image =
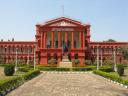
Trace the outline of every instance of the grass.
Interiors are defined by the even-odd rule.
[[[2,80],[14,77],[25,74],[25,72],[22,72],[18,71],[12,76],[5,76],[4,71],[4,67],[0,66],[0,80]]]
[[[14,76],[5,76],[4,71],[4,67],[0,67],[0,80],[9,79],[7,78],[16,77]]]

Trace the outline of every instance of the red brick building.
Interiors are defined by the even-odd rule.
[[[2,58],[7,58],[5,59],[4,59],[6,63],[11,63],[16,57],[16,51],[17,49],[18,58],[22,60],[26,63],[29,57],[29,60],[33,60],[34,56],[34,48],[36,48],[36,60],[37,64],[42,64],[47,65],[49,59],[54,58],[58,61],[58,64],[62,59],[62,53],[63,55],[62,48],[63,44],[65,44],[68,48],[68,55],[70,60],[77,59],[81,60],[80,61],[81,66],[85,60],[90,60],[95,61],[97,57],[97,51],[98,53],[99,59],[105,60],[109,58],[110,59],[112,59],[114,50],[115,50],[116,54],[117,62],[121,62],[123,59],[122,54],[118,52],[117,48],[118,49],[121,46],[127,45],[128,43],[128,42],[96,42],[90,41],[90,27],[92,27],[88,24],[84,24],[78,21],[68,18],[64,17],[60,17],[60,18],[55,19],[42,23],[37,24],[36,26],[36,30],[35,41],[27,42],[29,41],[18,42],[20,41],[1,41],[0,44],[0,54]]]

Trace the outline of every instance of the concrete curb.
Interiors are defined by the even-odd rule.
[[[54,74],[79,74],[92,73],[92,71],[88,71],[82,72],[83,71],[79,72],[75,71],[77,72],[73,71],[64,72],[62,71],[41,71],[41,73]]]

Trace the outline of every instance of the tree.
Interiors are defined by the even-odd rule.
[[[102,42],[117,42],[113,39],[109,39],[105,41]]]
[[[124,46],[121,46],[119,49],[119,50],[122,54],[125,60],[128,60],[128,45]]]

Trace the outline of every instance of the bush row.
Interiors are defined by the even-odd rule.
[[[94,66],[89,66],[87,67],[78,67],[68,68],[64,68],[50,67],[36,67],[40,70],[45,71],[91,71],[97,68]]]
[[[104,77],[117,82],[125,85],[128,86],[128,80],[124,80],[118,75],[105,72],[104,72],[100,70],[94,70],[93,73],[97,74]]]
[[[86,67],[77,67],[71,69],[74,71],[91,71],[97,68],[95,67],[97,66],[90,66]]]
[[[113,68],[109,66],[105,66],[104,68],[104,66],[99,69],[100,70],[106,72],[113,72]]]
[[[13,77],[5,80],[1,80],[0,83],[0,96],[4,96],[5,95],[12,90],[16,88],[22,84],[27,80],[29,80],[33,78],[39,74],[41,72],[38,70],[33,70],[35,71],[30,71],[25,74],[21,76]]]

